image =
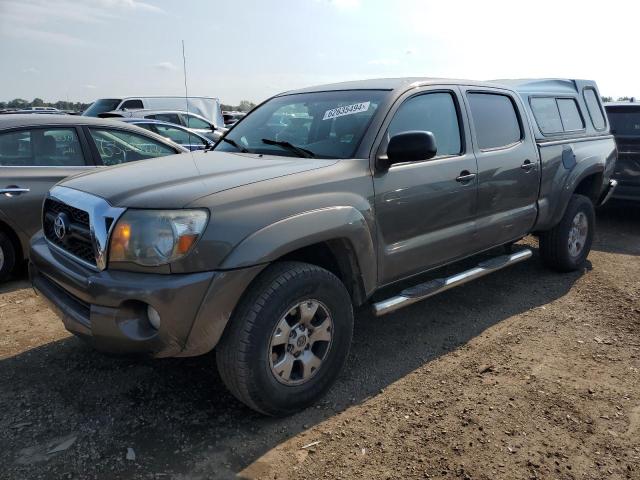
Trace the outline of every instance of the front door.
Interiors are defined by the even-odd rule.
[[[474,232],[477,189],[476,177],[477,171],[476,160],[471,147],[459,90],[454,87],[445,89],[431,88],[409,94],[399,101],[399,107],[393,112],[378,154],[384,154],[389,137],[399,133],[415,130],[432,132],[436,140],[437,152],[435,157],[429,160],[392,165],[387,172],[379,172],[374,176],[375,202],[379,251],[379,282],[383,285],[442,264],[465,255],[470,249],[469,241]]]
[[[478,192],[476,245],[484,249],[500,245],[520,238],[526,235],[535,223],[540,179],[540,169],[536,145],[520,102],[512,93],[496,89],[481,90],[475,89],[467,89],[465,94],[470,113],[472,128],[474,132],[474,148],[478,165]]]
[[[59,181],[69,176],[87,170],[91,162],[87,162],[75,127],[45,127],[41,128],[28,128],[0,133],[0,210],[29,238],[41,228],[41,212],[43,199],[50,188]]]

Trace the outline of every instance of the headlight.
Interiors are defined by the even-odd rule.
[[[208,218],[208,213],[203,210],[127,210],[118,221],[111,235],[109,260],[113,262],[131,262],[145,266],[157,266],[172,262],[186,255],[191,249],[205,228]]]

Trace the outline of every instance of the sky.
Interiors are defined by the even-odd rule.
[[[640,2],[608,0],[605,8],[591,2],[568,0],[491,0],[473,1],[449,0],[0,0],[0,100],[42,98],[46,101],[66,100],[87,102],[99,98],[132,95],[184,95],[183,62],[181,40],[185,40],[188,94],[216,97],[233,105],[244,99],[259,102],[278,92],[317,84],[367,78],[419,76],[477,79],[546,77],[595,79],[603,96],[640,96],[640,65],[637,60],[637,20],[640,16]]]

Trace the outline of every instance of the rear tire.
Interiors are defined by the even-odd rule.
[[[288,415],[312,405],[333,385],[346,361],[353,333],[353,311],[350,296],[342,283],[335,275],[317,266],[296,262],[281,262],[268,267],[257,279],[244,296],[233,315],[216,350],[216,359],[220,376],[233,395],[254,410],[272,416]]]
[[[14,270],[16,263],[16,250],[11,240],[4,232],[0,232],[0,282],[7,280]]]
[[[541,233],[539,240],[540,244],[540,254],[545,265],[552,269],[562,272],[568,272],[577,270],[583,266],[591,249],[595,227],[595,218],[594,207],[590,199],[584,195],[574,194],[571,198],[561,221],[551,230]]]

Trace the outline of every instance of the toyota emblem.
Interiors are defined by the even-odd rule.
[[[67,233],[68,225],[67,215],[63,211],[56,216],[54,223],[54,231],[56,236],[59,240],[63,240]]]

